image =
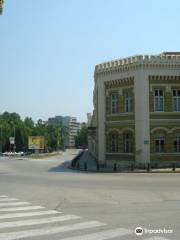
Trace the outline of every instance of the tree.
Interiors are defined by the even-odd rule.
[[[88,143],[88,130],[87,126],[83,126],[79,132],[78,133],[75,140],[76,147],[80,146],[87,147]]]

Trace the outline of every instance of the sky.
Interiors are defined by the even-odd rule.
[[[180,0],[67,0],[5,0],[3,13],[0,17],[0,113],[6,111],[19,113],[23,119],[27,116],[31,117],[36,121],[41,118],[45,120],[56,115],[67,115],[77,117],[79,121],[87,121],[86,112],[92,112],[93,108],[93,95],[94,81],[93,77],[95,65],[105,61],[141,54],[158,54],[164,51],[180,51],[180,13],[179,15],[180,4]]]

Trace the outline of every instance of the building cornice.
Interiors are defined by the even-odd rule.
[[[145,69],[180,69],[180,55],[166,55],[160,54],[162,55],[141,55],[129,57],[128,58],[118,59],[111,61],[106,62],[96,65],[94,75],[97,76],[102,76],[120,72],[126,72],[130,70]]]

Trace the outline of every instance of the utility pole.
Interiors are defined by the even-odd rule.
[[[16,149],[15,142],[15,126],[13,126],[14,134],[14,154],[15,152],[15,147]]]
[[[1,131],[0,129],[0,151],[2,154],[2,127],[0,127]]]

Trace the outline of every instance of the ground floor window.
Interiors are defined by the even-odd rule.
[[[174,151],[176,152],[180,152],[180,138],[177,138],[174,142]]]
[[[163,152],[164,152],[165,140],[163,135],[161,134],[156,134],[155,139],[155,152],[160,152],[158,153]]]
[[[130,133],[125,133],[124,136],[124,152],[127,153],[131,153],[132,151],[132,134]]]
[[[111,147],[110,151],[111,149],[111,152],[118,152],[118,134],[116,133],[112,133],[110,136]]]

